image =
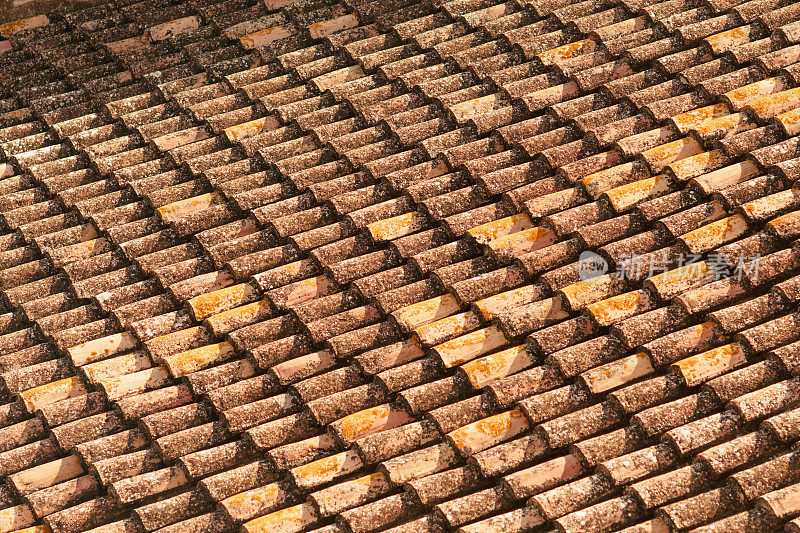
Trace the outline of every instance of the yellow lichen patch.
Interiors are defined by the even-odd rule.
[[[456,314],[440,320],[425,324],[414,329],[417,338],[424,344],[434,344],[447,337],[451,337],[463,334],[479,325],[479,321],[476,314],[472,312],[465,312]]]
[[[726,162],[727,156],[720,150],[716,149],[707,152],[703,152],[671,163],[667,166],[678,180],[686,180],[717,168]]]
[[[39,27],[49,24],[49,18],[45,15],[38,15],[35,16],[5,23],[0,26],[0,36],[8,38],[9,36],[22,31]]]
[[[576,282],[561,288],[559,291],[572,309],[576,310],[596,301],[610,296],[626,288],[626,281],[621,277],[607,273],[606,275],[598,276]]]
[[[730,343],[684,359],[674,364],[679,370],[687,385],[692,387],[738,367],[746,363],[746,355],[741,345],[737,343]]]
[[[702,123],[708,120],[728,115],[732,112],[725,103],[721,103],[695,109],[690,111],[673,116],[671,120],[680,131],[684,133],[692,129],[697,127]]]
[[[751,102],[744,107],[744,110],[755,115],[763,120],[768,119],[795,108],[800,107],[800,87],[797,87],[763,97]]]
[[[782,77],[772,77],[767,79],[763,80],[740,87],[723,94],[731,106],[735,110],[739,110],[749,103],[766,96],[786,90],[789,86],[786,80]]]
[[[525,285],[525,286],[510,290],[478,301],[474,303],[475,308],[487,319],[491,318],[497,314],[531,302],[537,299],[541,293],[541,289],[535,285]]]
[[[29,413],[55,402],[81,395],[86,394],[87,390],[79,377],[74,376],[29,389],[19,394]]]
[[[800,210],[798,211],[794,211],[778,217],[768,222],[768,226],[779,236],[785,238],[793,238],[800,235]]]
[[[371,501],[391,490],[391,484],[387,476],[381,472],[376,472],[371,474],[344,482],[311,494],[310,497],[316,504],[323,516],[331,516],[343,509],[351,508],[355,502]]]
[[[260,300],[255,302],[241,306],[236,307],[208,317],[205,320],[209,327],[216,333],[226,333],[230,331],[229,324],[247,324],[255,321],[260,317],[267,317],[270,313],[272,308],[267,300]]]
[[[692,183],[699,188],[706,194],[710,194],[747,180],[760,174],[759,170],[755,163],[748,160],[743,162],[730,165],[697,177],[692,179]]]
[[[486,449],[498,443],[515,436],[529,427],[529,421],[519,409],[514,409],[482,419],[448,433],[451,442],[465,455],[471,455]]]
[[[451,367],[459,365],[498,348],[506,344],[507,340],[502,332],[495,326],[489,326],[445,342],[438,345],[433,348],[435,352],[441,359],[445,367]]]
[[[421,230],[425,228],[427,224],[427,218],[421,213],[416,211],[374,222],[368,225],[367,228],[373,238],[378,241],[386,241],[395,239]]]
[[[483,224],[466,231],[479,242],[485,243],[503,236],[508,235],[529,229],[533,226],[532,222],[527,214],[521,213]]]
[[[230,127],[223,131],[230,142],[235,142],[248,137],[274,130],[280,126],[279,121],[271,115]]]
[[[776,116],[776,120],[783,128],[787,135],[795,135],[800,133],[800,107]]]
[[[466,374],[473,388],[479,389],[496,380],[515,373],[534,364],[534,360],[523,346],[517,346],[476,359],[465,364],[461,367]]]
[[[290,496],[279,483],[270,483],[270,484],[252,489],[229,497],[220,502],[220,506],[235,520],[245,519],[252,516],[273,511],[288,501]]]
[[[537,226],[510,235],[506,235],[493,240],[488,243],[489,248],[495,253],[501,256],[513,257],[532,252],[550,245],[557,241],[557,237],[554,231],[544,227]]]
[[[178,378],[197,371],[228,359],[234,355],[234,349],[231,343],[224,341],[221,342],[197,348],[163,358],[163,362],[172,376]]]
[[[651,373],[653,369],[649,356],[643,352],[639,352],[585,372],[581,376],[588,389],[594,394],[599,394],[618,387],[633,380],[640,378]]]
[[[218,192],[210,192],[194,197],[174,202],[161,207],[156,210],[161,218],[165,222],[171,222],[179,219],[192,213],[201,211],[224,201],[224,197]]]
[[[650,165],[656,172],[671,163],[703,152],[703,148],[698,141],[691,137],[685,137],[650,149],[643,152],[642,156]]]
[[[87,380],[91,383],[98,383],[110,377],[124,374],[128,374],[140,371],[149,368],[152,364],[149,356],[144,351],[138,350],[130,353],[93,363],[88,364],[82,367],[82,371]]]
[[[649,278],[648,283],[651,284],[657,293],[664,298],[669,298],[691,287],[702,284],[709,280],[710,269],[705,261],[698,261],[668,271]]]
[[[687,344],[696,346],[707,345],[717,336],[717,327],[715,323],[711,321],[707,321],[690,327],[685,330],[686,333],[684,339]]]
[[[755,124],[748,122],[747,116],[743,113],[734,113],[729,115],[708,120],[698,125],[694,130],[701,136],[714,135],[724,132],[727,134],[732,134],[738,131],[755,127]]]
[[[642,172],[638,171],[634,162],[628,162],[605,169],[585,176],[581,181],[584,188],[589,195],[595,199],[609,189],[609,184],[617,184],[621,178],[628,182],[633,177],[639,177],[643,178],[650,175],[649,171]]]
[[[703,253],[715,247],[730,241],[740,236],[746,232],[748,228],[745,218],[741,215],[737,214],[711,223],[681,236],[681,239],[686,245],[692,253]]]
[[[280,13],[263,16],[255,19],[248,19],[223,29],[222,33],[226,38],[234,40],[246,35],[274,26],[284,20],[284,16]]]
[[[359,22],[357,14],[351,13],[328,20],[314,23],[308,26],[309,33],[313,39],[318,39],[323,38],[333,33],[358,26]]]
[[[291,471],[292,477],[299,487],[304,488],[311,488],[331,481],[339,477],[352,473],[361,468],[362,463],[357,453],[351,449],[293,468]]]
[[[392,313],[392,315],[399,324],[408,330],[412,330],[424,324],[444,318],[459,311],[460,307],[456,298],[449,293],[444,295],[436,297],[404,307]]]
[[[46,252],[50,258],[57,266],[61,266],[98,255],[102,254],[110,250],[112,244],[106,239],[102,237],[101,238],[93,239],[58,248],[47,248]]]
[[[29,527],[22,529],[16,530],[12,533],[52,533],[52,530],[47,525],[43,524]]]
[[[621,212],[626,210],[647,199],[658,196],[667,192],[671,189],[670,180],[665,176],[662,174],[648,178],[614,188],[604,193],[609,201],[617,212]]]
[[[132,333],[126,331],[106,336],[71,347],[67,351],[74,365],[79,366],[97,361],[123,352],[130,349],[134,348],[138,345],[138,341]]]
[[[313,505],[309,503],[304,503],[280,510],[244,523],[241,527],[242,533],[292,533],[299,532],[317,522],[318,518],[317,513]]]
[[[243,48],[249,50],[264,46],[277,40],[289,37],[293,34],[290,27],[282,26],[274,26],[276,27],[267,28],[241,37],[240,42]]]
[[[648,309],[651,304],[651,299],[649,295],[646,291],[635,290],[607,298],[588,305],[586,309],[600,325],[606,326],[633,315],[642,310]]]
[[[796,189],[790,189],[770,195],[762,197],[742,205],[742,209],[749,219],[754,220],[763,220],[784,209],[797,205],[800,200],[800,190]]]
[[[501,93],[494,93],[481,97],[468,100],[450,107],[449,108],[457,122],[461,123],[465,122],[478,115],[489,112],[506,104],[507,100]]]
[[[243,283],[226,287],[192,298],[187,302],[196,320],[201,320],[215,314],[249,303],[258,298],[258,293],[250,283]]]
[[[703,39],[711,48],[714,54],[718,55],[736,47],[749,42],[749,38],[752,31],[749,26],[741,26],[709,36]]]
[[[29,505],[25,504],[20,505],[0,510],[0,532],[11,532],[32,526],[36,520]]]
[[[410,421],[411,417],[405,410],[395,408],[388,404],[384,404],[360,411],[347,416],[337,421],[332,424],[341,438],[347,442],[352,442],[360,438],[402,425]]]
[[[148,33],[150,37],[153,41],[159,41],[197,29],[200,25],[200,21],[199,17],[193,15],[191,16],[172,20],[149,28]]]
[[[587,53],[595,51],[598,47],[597,41],[593,39],[586,39],[567,44],[546,51],[537,55],[543,64],[548,65],[562,62],[568,59]]]
[[[109,400],[113,401],[126,396],[162,386],[169,381],[169,374],[165,367],[160,366],[144,370],[135,373],[108,379],[101,382],[100,384]]]

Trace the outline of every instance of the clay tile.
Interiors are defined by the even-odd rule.
[[[767,386],[779,380],[782,376],[782,367],[779,361],[771,358],[749,365],[713,379],[706,384],[706,388],[712,390],[720,400],[727,401]]]
[[[800,415],[800,410],[794,408],[793,410],[776,415],[764,421],[763,426],[774,434],[780,441],[785,442],[792,440],[797,426],[793,425],[798,415]]]
[[[406,493],[390,496],[362,506],[342,512],[337,520],[348,527],[355,533],[362,533],[389,526],[408,519],[420,510],[420,505],[412,496]]]
[[[151,472],[142,474],[112,483],[109,487],[111,494],[121,502],[126,503],[131,503],[142,499],[186,484],[187,482],[186,476],[180,467],[175,466],[170,468],[165,468]]]
[[[600,465],[599,470],[608,475],[616,485],[626,484],[665,469],[674,464],[678,457],[667,443],[662,443],[606,461]]]
[[[781,312],[785,307],[783,300],[774,293],[770,293],[759,297],[748,300],[740,304],[716,311],[707,315],[711,318],[727,333],[738,331]]]
[[[443,443],[437,444],[385,460],[381,464],[380,468],[393,483],[402,483],[409,480],[434,473],[455,464],[457,455],[451,445]]]
[[[515,498],[525,498],[542,491],[550,489],[562,482],[571,480],[583,473],[583,468],[578,458],[571,454],[550,460],[505,476],[504,481]]]
[[[762,496],[758,499],[758,504],[770,510],[773,514],[779,518],[790,516],[796,512],[797,505],[795,501],[797,493],[800,488],[799,484],[794,484],[787,487],[773,491]]]
[[[800,279],[796,276],[790,279],[777,284],[776,283],[775,287],[781,294],[786,299],[791,302],[796,302],[798,299],[798,283],[800,283]]]
[[[317,512],[311,503],[303,503],[292,506],[267,514],[244,523],[241,527],[242,531],[249,533],[257,533],[273,530],[286,523],[290,523],[297,524],[304,528],[309,527],[317,523],[319,519]]]
[[[436,509],[444,518],[450,526],[454,528],[461,525],[478,519],[492,513],[506,509],[510,504],[510,498],[503,487],[493,487],[436,505]]]
[[[353,507],[364,504],[386,494],[391,486],[384,474],[379,472],[348,481],[311,494],[310,497],[319,509],[322,516],[331,516]],[[335,528],[337,526],[329,526]],[[337,529],[331,531],[338,531]]]
[[[543,515],[552,519],[573,512],[594,502],[606,495],[611,489],[611,484],[606,476],[598,475],[593,475],[572,482],[564,486],[555,488],[535,496],[531,500],[535,506],[539,508]]]
[[[731,476],[732,484],[741,490],[748,499],[752,499],[774,490],[786,484],[787,480],[793,480],[792,470],[797,458],[794,452],[779,454],[778,456],[736,473]],[[759,449],[759,455],[764,452]]]
[[[777,443],[768,431],[760,430],[742,436],[720,444],[700,453],[699,457],[717,474],[729,471],[766,454],[770,453]]]
[[[794,211],[778,217],[768,222],[768,228],[777,235],[782,238],[789,239],[795,238],[799,234],[798,229],[798,221],[800,221],[800,211]]]
[[[355,444],[365,462],[370,464],[386,460],[408,452],[414,449],[434,442],[439,439],[440,434],[432,422],[423,420],[419,422],[414,422],[360,438]]]
[[[520,410],[513,410],[479,420],[448,433],[448,438],[462,454],[471,455],[484,450],[501,442],[517,435],[529,427],[528,422]]]
[[[228,497],[219,502],[219,508],[232,520],[236,522],[243,522],[269,513],[295,500],[289,490],[286,482],[276,482],[254,488]]]
[[[479,483],[479,474],[473,466],[463,466],[407,482],[406,487],[422,504],[427,506],[458,495],[475,488]]]
[[[790,379],[773,384],[757,391],[751,392],[733,400],[730,404],[734,407],[741,413],[744,420],[748,422],[752,420],[773,414],[797,403],[796,394],[796,379]]]
[[[800,317],[795,313],[793,313],[767,322],[741,332],[739,337],[743,340],[753,353],[769,350],[784,344],[788,344],[795,340],[796,335],[791,332],[798,330],[795,323]]]
[[[619,334],[628,347],[638,346],[681,327],[687,321],[687,312],[680,306],[673,305],[651,311],[625,320],[612,327]]]
[[[466,533],[474,533],[485,532],[498,533],[506,531],[515,533],[527,530],[540,525],[544,522],[544,519],[539,511],[534,507],[531,506],[507,512],[461,527],[460,530]]]

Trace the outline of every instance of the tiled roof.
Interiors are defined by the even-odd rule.
[[[42,15],[0,26],[0,385],[0,533],[142,533],[434,532],[623,531],[627,533],[800,531],[800,3],[778,0],[457,0],[441,3],[425,0],[115,0],[79,11]]]

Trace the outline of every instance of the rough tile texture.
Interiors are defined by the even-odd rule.
[[[800,4],[779,0],[724,1],[386,0],[117,0],[85,9],[39,16],[0,27],[0,532],[333,532],[704,531],[800,531],[800,136]]]

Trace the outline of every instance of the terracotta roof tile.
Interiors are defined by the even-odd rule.
[[[793,48],[768,33],[792,21],[795,8],[771,2],[699,6],[684,3],[519,5],[461,1],[437,7],[424,3],[387,11],[378,5],[248,3],[213,6],[144,4],[87,11],[79,34],[72,19],[12,36],[7,91],[2,99],[7,236],[7,325],[2,341],[5,386],[22,395],[81,376],[64,398],[41,407],[51,438],[9,406],[7,423],[18,429],[5,454],[16,472],[58,459],[72,446],[93,466],[83,489],[67,479],[8,512],[34,524],[38,512],[50,526],[226,531],[235,525],[204,498],[222,500],[280,482],[287,470],[349,452],[364,465],[348,477],[242,516],[244,531],[276,526],[292,514],[307,528],[372,530],[377,527],[511,531],[543,524],[578,530],[596,526],[649,530],[769,521],[759,505],[729,517],[740,490],[724,475],[792,442],[794,348],[788,304],[794,300],[793,204],[787,188],[793,178],[792,108],[769,103],[794,85]],[[738,255],[761,256],[741,277],[711,280],[682,265],[682,254],[695,250],[703,272],[720,253],[731,270]],[[582,279],[581,250],[596,250],[629,278]],[[666,433],[659,460],[632,476],[613,464],[617,457],[633,457]],[[183,487],[124,512],[115,499],[138,500],[148,476]],[[483,476],[543,474],[524,494],[476,481]],[[217,35],[220,27],[241,36],[281,26],[249,55]],[[606,493],[612,479],[632,488],[646,498]],[[724,477],[695,484],[690,474],[706,468]],[[686,473],[668,497],[658,484]],[[442,434],[473,457],[466,467]],[[181,33],[159,41],[163,24],[180,26]],[[116,61],[87,43],[112,43]],[[150,431],[133,434],[114,412]],[[649,261],[667,262],[671,271],[658,277]],[[738,436],[742,419],[764,427]],[[97,257],[85,254],[93,240],[105,246]],[[735,219],[736,230],[705,234]],[[662,506],[651,519],[639,504]],[[56,349],[81,366],[76,375]],[[568,444],[571,451],[550,455],[550,447]],[[45,59],[53,66],[39,75],[34,68]],[[775,34],[793,40],[791,24]],[[518,498],[539,497],[521,510]],[[426,482],[450,480],[432,492]],[[123,12],[144,23],[125,25]],[[70,52],[80,69],[67,72]]]

